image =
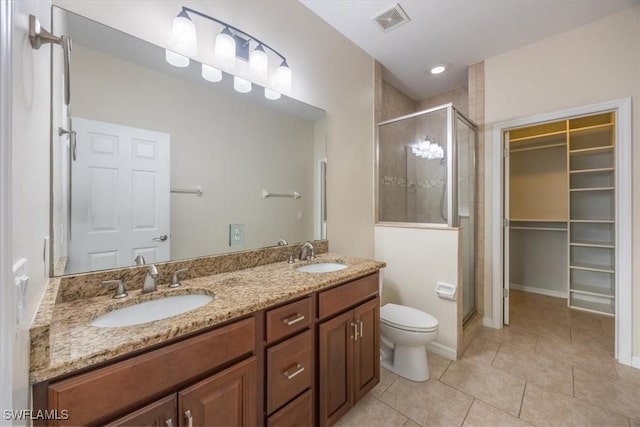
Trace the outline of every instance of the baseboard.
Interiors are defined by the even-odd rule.
[[[456,361],[457,357],[456,350],[452,348],[448,347],[436,342],[432,342],[427,345],[427,350],[431,352],[439,355],[448,359]]]
[[[640,369],[640,356],[633,356],[631,360],[631,366],[637,369]]]
[[[489,317],[484,317],[482,320],[482,322],[483,326],[487,327],[494,328],[493,319]]]
[[[545,289],[511,283],[509,288],[512,289],[532,293],[548,296],[566,299],[568,296],[566,292],[563,292]]]

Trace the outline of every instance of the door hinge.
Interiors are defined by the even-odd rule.
[[[505,288],[503,288],[503,298],[508,298],[509,296],[509,289]]]
[[[508,147],[504,147],[503,152],[503,157],[505,157],[505,158],[509,156],[509,149]]]
[[[509,220],[508,218],[504,218],[503,221],[503,226],[504,228],[509,227]]]

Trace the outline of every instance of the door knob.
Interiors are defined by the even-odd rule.
[[[168,238],[169,237],[165,234],[163,234],[158,237],[153,238],[152,240],[155,241],[166,241]]]

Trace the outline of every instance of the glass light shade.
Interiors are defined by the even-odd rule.
[[[279,92],[272,90],[268,88],[265,88],[265,98],[269,99],[270,100],[276,100],[281,98],[281,94]]]
[[[171,41],[170,45],[172,50],[185,56],[191,57],[197,55],[197,46],[195,25],[183,10],[173,21]]]
[[[189,64],[189,58],[185,56],[179,54],[168,49],[165,49],[165,58],[167,62],[173,66],[178,67],[187,67]]]
[[[220,82],[222,79],[222,71],[216,68],[206,64],[202,64],[202,69],[201,74],[204,79],[211,82]]]
[[[217,35],[215,43],[214,53],[218,61],[219,61],[225,65],[233,68],[235,64],[236,50],[236,46],[235,41],[229,29],[225,28],[222,32]]]
[[[253,77],[258,80],[266,80],[268,73],[268,58],[266,54],[262,45],[257,45],[259,46],[250,53],[249,64],[250,71]]]
[[[285,60],[281,65],[277,68],[275,72],[273,85],[275,90],[281,93],[290,93],[292,84],[292,76],[291,71]]]
[[[234,89],[238,92],[243,93],[247,93],[251,91],[252,87],[252,85],[250,81],[244,79],[237,76],[234,76]]]

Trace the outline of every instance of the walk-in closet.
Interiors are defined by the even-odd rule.
[[[569,307],[612,316],[615,314],[615,167],[615,112],[606,112],[507,130],[505,134],[504,172],[505,225],[504,265],[510,288],[552,296],[566,298]]]

